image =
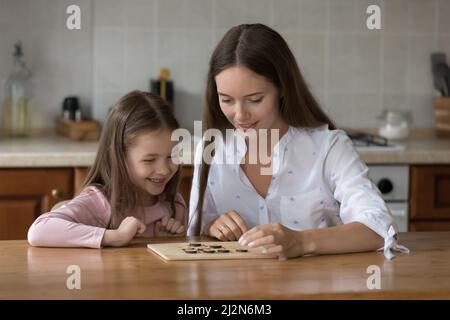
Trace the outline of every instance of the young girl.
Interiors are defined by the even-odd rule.
[[[368,168],[361,161],[351,142],[344,132],[336,129],[333,123],[322,110],[306,85],[293,55],[283,38],[275,31],[261,24],[245,24],[229,29],[211,56],[207,81],[204,129],[217,128],[225,138],[227,129],[234,129],[232,139],[213,140],[215,155],[210,163],[205,162],[204,151],[211,149],[207,139],[197,147],[195,164],[202,163],[195,170],[190,202],[191,221],[189,234],[205,234],[224,241],[238,240],[242,244],[251,247],[263,247],[263,252],[285,258],[314,254],[327,254],[368,251],[383,248],[386,257],[393,258],[392,250],[408,250],[396,243],[396,228],[392,217],[377,188],[368,178]],[[258,156],[256,162],[248,161],[256,155],[249,153],[249,131],[261,132],[265,130],[276,131],[281,136],[277,143],[267,142],[272,170],[270,174],[261,174],[268,167]],[[234,163],[223,163],[218,159],[237,159]]]
[[[37,218],[30,228],[28,234],[28,242],[34,246],[65,247],[86,247],[99,248],[105,246],[125,246],[137,235],[144,237],[154,237],[174,235],[184,235],[187,216],[184,200],[176,191],[180,176],[180,168],[172,161],[171,153],[175,143],[170,140],[171,132],[179,127],[167,104],[160,98],[149,93],[134,91],[122,97],[109,114],[99,142],[99,147],[95,161],[87,177],[80,194],[66,204]]]

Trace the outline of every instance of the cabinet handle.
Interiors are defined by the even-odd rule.
[[[51,192],[53,198],[55,199],[59,199],[62,195],[62,194],[61,190],[57,189],[53,189]]]

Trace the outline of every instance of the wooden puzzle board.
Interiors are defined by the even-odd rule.
[[[147,245],[148,248],[166,260],[209,260],[232,259],[255,259],[274,258],[274,256],[266,255],[261,253],[262,248],[250,248],[241,246],[237,241],[233,242],[194,242],[172,243],[167,243],[155,244],[151,243]]]

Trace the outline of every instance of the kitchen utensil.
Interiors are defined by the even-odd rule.
[[[431,60],[432,66],[433,66],[440,63],[446,63],[446,54],[443,52],[436,52],[431,54]]]
[[[442,64],[442,67],[444,75],[444,80],[446,84],[446,88],[447,90],[446,92],[446,96],[450,96],[450,67],[446,64]]]
[[[450,92],[450,70],[449,66],[445,63],[438,63],[432,67],[432,70],[434,78],[434,82],[435,88],[441,92],[442,96],[449,96]]]
[[[436,52],[431,54],[431,60],[433,77],[434,85],[435,89],[439,91],[442,96],[450,96],[450,69],[446,62],[446,54],[442,52]]]

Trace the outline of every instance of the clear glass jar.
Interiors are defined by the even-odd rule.
[[[19,42],[15,44],[14,57],[14,64],[12,73],[9,76],[6,81],[4,89],[3,114],[3,132],[5,136],[29,136],[31,132],[30,101],[30,83],[31,73],[23,60],[23,53],[21,43]]]
[[[400,140],[408,138],[409,133],[410,113],[408,112],[396,110],[384,110],[381,116],[379,117],[382,121],[381,125],[379,128],[379,135],[388,139],[396,140]]]

